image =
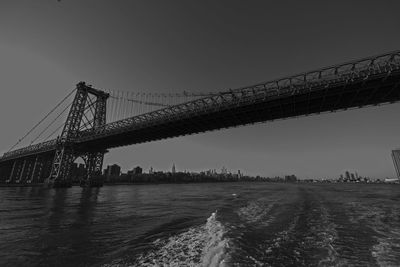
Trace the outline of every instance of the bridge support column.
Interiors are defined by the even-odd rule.
[[[57,147],[54,158],[50,175],[47,180],[47,184],[52,187],[68,187],[72,186],[72,181],[70,174],[73,162],[78,155],[83,155],[86,162],[87,174],[81,185],[86,186],[101,186],[103,182],[96,179],[101,173],[102,164],[105,151],[92,151],[85,148],[81,148],[75,143],[75,139],[79,137],[79,133],[84,130],[88,131],[92,131],[106,124],[106,105],[109,94],[93,88],[87,85],[83,82],[77,83],[77,91],[62,132],[57,141]]]
[[[11,171],[13,164],[13,162],[6,162],[8,163],[4,163],[0,164],[0,183],[6,183],[10,176]]]
[[[9,179],[5,182],[10,183],[18,183],[21,173],[23,170],[24,165],[23,165],[25,161],[17,160],[15,160],[13,164],[13,166]]]
[[[11,183],[13,176],[14,173],[16,168],[17,162],[17,160],[14,160],[13,163],[12,168],[10,174],[10,175],[6,181],[6,183]]]
[[[30,175],[31,177],[32,167],[33,169],[34,160],[33,158],[29,158],[27,162],[27,164],[25,168],[26,170],[23,175],[21,181],[23,183],[27,183],[27,180],[28,182]]]
[[[40,158],[39,157],[38,167],[38,171],[36,177],[35,179],[34,177],[34,181],[38,183],[46,183],[47,180],[51,173],[53,160],[54,160],[54,156],[49,158],[44,156]]]
[[[21,179],[22,180],[26,165],[26,163],[27,159],[25,159],[23,160],[22,169],[21,168],[20,172],[16,181],[16,183],[21,183]]]
[[[101,187],[103,184],[103,180],[101,176],[101,174],[103,162],[105,152],[103,151],[99,151],[101,152],[88,152],[84,157],[84,159],[86,163],[86,173],[85,177],[81,180],[80,185],[83,187]]]
[[[33,161],[32,171],[30,175],[29,174],[28,172],[27,180],[26,182],[30,184],[31,183],[34,181],[36,171],[38,168],[39,155],[38,154],[35,158],[34,163]]]
[[[46,184],[50,187],[72,187],[72,182],[69,176],[72,164],[75,158],[73,150],[67,147],[62,147],[57,149],[53,162],[50,176],[47,180]]]

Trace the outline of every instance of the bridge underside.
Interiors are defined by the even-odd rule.
[[[85,150],[92,149],[104,149],[141,143],[175,137],[242,125],[308,115],[316,114],[324,112],[331,112],[353,108],[396,102],[400,100],[400,92],[399,88],[400,78],[400,74],[387,77],[382,77],[378,79],[326,88],[320,88],[317,90],[299,92],[294,95],[282,95],[277,98],[264,101],[256,102],[245,105],[194,116],[178,118],[174,120],[166,120],[162,123],[151,126],[140,128],[133,127],[131,131],[127,130],[121,133],[114,133],[111,135],[98,138],[80,143],[81,148]]]
[[[54,156],[54,151],[32,155],[29,155],[11,160],[0,162],[0,183],[17,184],[35,184],[42,183],[49,177],[51,169]]]
[[[4,183],[13,185],[22,184],[38,184],[47,183],[53,167],[56,150],[44,152],[43,153],[27,155],[2,161],[0,161],[0,184]],[[84,185],[88,184],[92,186],[101,186],[102,180],[100,179],[101,169],[104,154],[104,150],[100,152],[88,152],[82,153],[78,152],[73,154],[71,161],[68,166],[69,172],[67,176],[61,178],[58,182],[61,187],[67,186],[68,188],[73,183]],[[72,168],[73,162],[78,158],[82,158],[85,164],[85,169],[83,173],[77,169]]]
[[[75,158],[79,156],[84,159],[87,171],[80,183],[85,186],[102,186],[100,176],[104,154],[110,148],[147,142],[244,125],[302,116],[397,102],[400,98],[400,50],[390,53],[350,62],[259,84],[218,93],[205,97],[109,123],[106,123],[106,112],[107,100],[110,95],[87,85],[83,82],[77,83],[76,94],[62,132],[58,138],[5,153],[0,159],[0,182],[15,183],[25,183],[42,182],[45,176],[50,184],[56,186],[68,186],[72,184],[70,172]]]

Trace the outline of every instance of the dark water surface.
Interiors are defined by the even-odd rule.
[[[344,184],[284,184],[262,183],[217,183],[219,184],[135,185],[108,186],[98,189],[84,189],[77,187],[66,189],[20,188],[0,188],[0,266],[400,266],[400,185]]]

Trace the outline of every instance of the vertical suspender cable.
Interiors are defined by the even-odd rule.
[[[121,119],[124,119],[125,117],[125,107],[126,103],[125,102],[125,93],[124,91],[120,92],[122,93],[122,101],[121,99],[122,103],[122,107],[121,111],[122,115],[121,114]]]
[[[115,121],[115,93],[113,90],[112,95],[113,93],[112,98],[112,121]]]
[[[127,90],[126,95],[126,111],[125,118],[128,118],[129,116],[129,107],[130,103],[129,98],[129,93]]]
[[[144,99],[144,93],[142,93],[141,96],[141,101],[140,110],[140,114],[143,114],[144,112],[144,107],[143,103]]]
[[[138,115],[137,114],[137,101],[136,103],[137,97],[137,92],[134,96],[135,102],[134,103],[133,110],[134,108],[133,115],[134,116]]]
[[[118,91],[118,99],[117,97],[118,101],[117,112],[117,118],[115,119],[120,120],[121,118],[121,98],[120,91]]]
[[[120,120],[121,116],[121,100],[120,91],[118,91],[118,111],[117,120]]]
[[[149,102],[147,103],[152,103],[153,101],[152,100],[154,95],[152,94],[154,93],[150,93],[149,96]],[[149,112],[151,112],[154,108],[154,106],[150,104],[148,104]]]
[[[138,93],[137,96],[138,103],[136,104],[138,105],[137,108],[137,115],[140,115],[141,111],[141,93]]]
[[[106,123],[111,122],[112,109],[111,106],[112,108],[112,103],[111,90],[109,91],[108,92],[110,96],[107,100],[106,115]]]
[[[127,113],[128,109],[128,103],[129,105],[128,98],[128,93],[126,90],[125,95],[125,101],[124,99],[125,103],[124,114],[124,118],[127,118],[128,116],[128,111]]]
[[[145,105],[145,113],[147,113],[149,109],[149,107],[146,103]],[[147,104],[149,96],[149,95],[150,94],[146,93],[145,101]]]
[[[116,103],[115,116],[115,120],[118,121],[119,117],[119,101],[120,103],[119,95],[119,91],[116,91]]]
[[[110,96],[111,105],[110,108],[110,122],[112,122],[115,120],[113,119],[114,113],[114,107],[115,101],[113,100],[115,100],[113,96],[113,91],[111,91]]]
[[[123,114],[122,119],[125,119],[126,117],[126,109],[127,103],[126,96],[126,92],[123,92]]]
[[[129,93],[131,92],[127,91],[126,94],[126,104],[127,102],[126,109],[126,118],[130,117],[129,116],[129,113],[131,101],[129,101]]]
[[[143,112],[144,106],[143,105],[144,97],[144,93],[141,93],[140,99],[141,97],[140,108],[140,114],[145,113]]]
[[[112,90],[111,101],[112,105],[111,106],[111,122],[115,121],[114,120],[114,108],[115,104],[114,93]]]
[[[120,102],[121,100],[120,109],[120,113],[119,120],[123,119],[124,117],[124,93],[125,92],[121,91]]]
[[[147,93],[144,93],[143,97],[142,106],[143,112],[141,113],[146,113],[147,107],[144,103],[147,101]]]
[[[134,105],[134,101],[132,101],[131,102],[130,118],[131,117],[134,115],[133,112]],[[131,92],[130,95],[131,99],[133,100],[133,92]]]

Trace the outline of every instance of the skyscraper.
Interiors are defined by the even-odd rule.
[[[107,166],[107,169],[104,170],[104,174],[107,176],[119,176],[121,172],[121,167],[119,165],[115,164]]]
[[[400,179],[400,149],[396,149],[398,150],[393,150],[392,152],[392,156],[396,172],[398,178]]]
[[[172,170],[173,175],[176,171],[175,164],[173,164],[172,169]]]

